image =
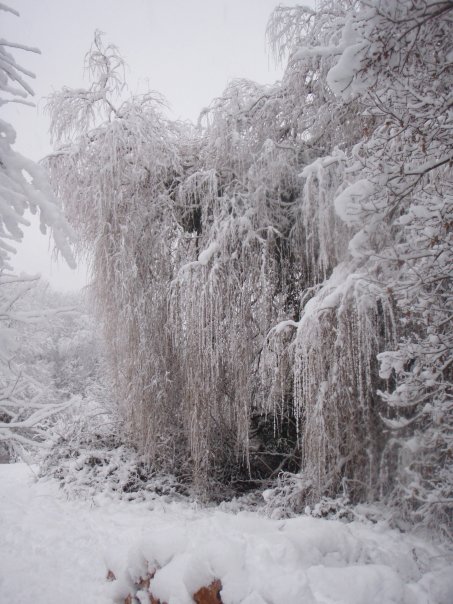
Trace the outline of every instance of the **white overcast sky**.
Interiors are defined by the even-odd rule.
[[[64,86],[77,87],[84,85],[83,58],[90,46],[96,29],[105,32],[107,41],[116,44],[128,65],[127,80],[132,93],[153,89],[164,95],[170,103],[174,118],[196,120],[201,109],[222,92],[229,80],[239,77],[252,79],[261,83],[272,83],[281,76],[281,69],[276,68],[265,42],[265,28],[271,12],[279,4],[294,5],[302,2],[269,0],[4,0],[7,5],[19,11],[20,17],[1,12],[1,36],[11,41],[40,48],[42,55],[36,55],[18,50],[14,52],[17,62],[37,74],[33,84],[37,109],[11,105],[2,108],[1,116],[15,127],[17,134],[16,150],[35,160],[39,160],[51,150],[48,132],[48,120],[43,111],[46,95]],[[35,226],[28,229],[15,261],[15,270],[42,274],[55,288],[68,289],[81,287],[86,281],[85,270],[73,271],[52,261],[47,238],[40,235]]]

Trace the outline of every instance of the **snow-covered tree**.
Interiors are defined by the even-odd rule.
[[[309,20],[312,32],[317,30],[317,22],[340,20],[341,26],[329,42],[308,36],[295,40],[290,61],[331,60],[324,80],[346,114],[351,107],[359,108],[363,126],[354,146],[344,146],[347,177],[334,197],[335,212],[355,233],[349,244],[349,259],[337,266],[332,276],[305,308],[296,339],[295,369],[299,377],[300,404],[305,415],[304,474],[316,500],[323,493],[337,492],[341,482],[350,494],[359,491],[367,498],[385,496],[421,520],[446,527],[452,523],[452,400],[451,283],[452,275],[451,216],[452,212],[451,181],[451,46],[451,2],[321,2],[316,13],[301,10],[299,33]],[[277,13],[274,31],[288,31],[284,21]],[[355,439],[349,431],[356,417]],[[381,365],[377,376],[376,353]],[[388,429],[383,432],[380,414]],[[339,135],[344,144],[348,136]]]
[[[11,456],[19,455],[24,451],[41,446],[43,439],[40,430],[51,417],[68,406],[68,396],[61,396],[54,377],[55,365],[52,353],[49,348],[49,332],[51,328],[55,329],[60,313],[70,312],[69,308],[52,308],[48,303],[38,308],[36,298],[43,286],[39,284],[39,277],[33,277],[0,275],[0,403],[0,445],[2,449],[7,449]],[[54,301],[57,297],[54,293],[51,297]]]
[[[254,408],[263,414],[264,389],[261,384],[260,352],[270,326],[281,317],[284,304],[294,304],[295,286],[289,292],[283,283],[276,292],[271,282],[286,262],[280,249],[284,246],[280,232],[288,228],[295,187],[294,150],[284,144],[281,149],[274,145],[256,117],[253,106],[273,92],[247,82],[235,82],[222,99],[203,118],[210,123],[202,137],[185,125],[169,123],[159,112],[151,96],[119,103],[109,82],[110,66],[120,64],[112,47],[104,48],[107,101],[96,99],[93,115],[104,110],[104,121],[89,131],[81,129],[74,145],[64,145],[47,161],[59,194],[65,202],[73,224],[82,223],[83,243],[92,249],[96,291],[104,320],[117,389],[134,440],[148,451],[152,459],[171,464],[176,456],[178,463],[190,453],[190,463],[197,481],[205,487],[212,469],[227,482],[239,460],[249,464],[250,423]],[[74,121],[71,116],[72,99],[63,111],[66,97],[91,103],[90,90],[98,90],[98,83],[87,91],[63,91],[52,98],[55,132],[70,134]],[[254,191],[263,175],[274,191]],[[235,354],[240,347],[245,360],[238,375]],[[282,408],[291,415],[289,401],[279,394]],[[256,153],[260,161],[253,165],[251,153]],[[98,37],[93,50],[96,56],[100,49]],[[65,116],[67,131],[63,129],[60,117]],[[251,127],[257,131],[249,139],[247,132]],[[288,210],[280,215],[286,203]]]
[[[25,376],[14,361],[19,344],[20,335],[16,328],[18,324],[38,320],[40,314],[37,310],[17,311],[17,303],[30,289],[37,282],[36,278],[14,276],[11,272],[10,255],[15,252],[15,245],[21,241],[23,235],[22,228],[30,224],[25,215],[26,211],[39,212],[41,230],[44,234],[47,228],[51,229],[57,249],[72,267],[74,262],[70,247],[73,232],[60,210],[58,201],[53,193],[44,169],[15,151],[13,147],[16,137],[14,129],[10,124],[0,119],[0,399],[1,420],[0,427],[0,441],[17,442],[22,444],[28,440],[21,430],[28,430],[56,410],[55,405],[49,404],[44,408],[45,395],[41,384],[37,386],[32,376]],[[32,105],[29,99],[34,93],[27,80],[35,76],[17,62],[10,49],[16,49],[28,52],[40,52],[35,48],[2,39],[0,45],[0,106],[13,102]],[[18,12],[0,3],[0,11],[18,16]]]
[[[453,9],[451,2],[400,1],[396,3],[368,3],[350,19],[350,37],[341,58],[329,75],[330,87],[343,98],[360,95],[368,113],[376,117],[379,125],[353,150],[352,157],[358,166],[357,177],[365,180],[368,193],[365,199],[359,197],[339,207],[349,221],[351,214],[365,225],[358,235],[353,249],[358,257],[366,258],[369,275],[384,287],[398,314],[397,342],[379,355],[381,376],[391,382],[380,394],[389,407],[390,415],[386,423],[394,433],[382,455],[393,457],[398,450],[397,477],[392,494],[393,501],[420,519],[435,525],[451,525],[453,518],[453,300],[452,296],[453,262],[453,196],[451,131],[452,123],[451,109]]]
[[[324,0],[313,10],[306,8],[276,9],[268,30],[277,55],[289,57],[282,83],[267,87],[243,80],[233,81],[201,116],[198,130],[167,121],[153,96],[120,102],[122,62],[113,46],[104,47],[99,36],[87,60],[99,69],[89,90],[63,90],[52,98],[53,130],[63,143],[48,161],[54,184],[91,255],[99,309],[103,317],[113,374],[128,432],[154,463],[188,472],[202,489],[213,483],[275,478],[281,470],[300,471],[277,491],[298,507],[341,493],[356,501],[384,498],[393,503],[404,497],[406,511],[447,527],[451,522],[451,319],[451,155],[448,136],[451,126],[451,2],[415,0],[393,2]]]
[[[69,245],[72,237],[72,231],[60,212],[59,205],[53,193],[44,170],[34,162],[24,157],[13,149],[16,136],[14,127],[0,119],[0,270],[10,270],[9,255],[14,252],[14,244],[22,240],[22,226],[29,226],[29,221],[23,215],[28,210],[34,213],[39,212],[41,230],[45,233],[47,228],[52,229],[52,234],[58,249],[70,265],[74,263]],[[40,53],[38,49],[21,44],[2,40],[0,47],[0,106],[10,103],[34,104],[29,100],[34,94],[26,78],[35,78],[34,74],[20,65],[8,49],[17,49],[28,52]],[[16,11],[2,4],[0,10],[19,16]]]
[[[64,411],[73,404],[78,408],[98,406],[107,396],[101,380],[102,352],[92,316],[88,312],[84,294],[65,294],[52,290],[49,285],[35,278],[0,279],[1,319],[7,318],[8,329],[2,331],[3,337],[10,337],[8,342],[2,341],[1,354],[2,370],[0,374],[1,395],[0,400],[0,447],[8,450],[13,457],[40,449],[48,450],[48,430],[56,421],[55,415]]]

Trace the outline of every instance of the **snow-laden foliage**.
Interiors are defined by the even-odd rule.
[[[392,380],[392,386],[379,393],[391,412],[387,426],[393,433],[384,452],[392,459],[398,450],[397,479],[391,500],[419,519],[434,525],[451,526],[453,519],[453,298],[452,294],[453,264],[453,195],[451,131],[452,125],[451,109],[453,9],[451,2],[414,2],[408,0],[386,5],[378,3],[358,13],[354,27],[356,40],[343,55],[330,76],[332,88],[343,97],[365,92],[363,97],[367,112],[381,121],[372,134],[353,150],[352,156],[361,166],[357,173],[365,177],[372,192],[367,199],[353,201],[348,210],[365,225],[351,249],[356,256],[367,258],[368,273],[386,287],[388,297],[396,305],[399,317],[397,344],[379,355],[381,377]],[[358,45],[361,49],[358,60],[352,69],[346,58]]]
[[[75,265],[70,246],[74,233],[60,211],[59,203],[52,190],[44,169],[12,149],[17,135],[11,125],[0,118],[0,447],[9,449],[8,456],[17,447],[33,444],[35,428],[65,405],[54,394],[51,379],[46,383],[45,372],[41,364],[37,375],[34,367],[26,363],[24,356],[25,351],[22,340],[28,336],[27,327],[32,333],[49,312],[36,310],[30,303],[23,308],[24,300],[30,300],[29,292],[39,280],[35,277],[17,276],[11,274],[10,259],[23,235],[23,227],[30,224],[24,214],[28,211],[34,213],[39,212],[41,232],[46,233],[46,228],[51,228],[56,247],[70,266]],[[34,74],[20,65],[9,49],[38,53],[38,49],[2,39],[0,45],[0,107],[8,103],[21,103],[33,106],[29,99],[34,93],[28,82],[28,78],[35,78]],[[0,3],[0,14],[8,13],[18,16],[18,12]],[[30,354],[36,339],[32,337],[27,350]]]
[[[233,81],[201,116],[198,129],[167,121],[154,96],[120,102],[122,61],[113,47],[104,48],[98,36],[92,54],[101,68],[90,89],[56,93],[51,100],[54,132],[63,143],[47,161],[53,181],[92,261],[98,303],[110,352],[111,371],[128,433],[157,467],[190,474],[200,489],[215,492],[219,482],[238,489],[247,481],[268,481],[289,470],[277,493],[299,508],[339,494],[353,502],[382,498],[401,507],[410,517],[446,528],[451,524],[452,403],[451,190],[449,133],[451,129],[451,3],[446,1],[402,0],[395,2],[325,0],[313,11],[306,8],[277,9],[267,30],[277,56],[289,60],[282,82],[268,88],[245,80]]]
[[[0,335],[0,452],[5,459],[20,457],[48,447],[46,432],[58,413],[65,411],[75,399],[92,398],[98,387],[100,368],[100,348],[95,336],[92,319],[86,314],[80,296],[58,294],[36,278],[0,277],[0,319],[4,322]]]
[[[316,297],[306,305],[296,339],[295,368],[303,411],[305,474],[314,474],[315,499],[332,488],[337,491],[341,476],[345,490],[364,490],[365,498],[382,495],[423,521],[447,527],[452,521],[452,317],[452,264],[451,97],[451,2],[413,2],[409,0],[389,3],[324,3],[316,15],[302,11],[302,18],[311,20],[316,31],[316,21],[343,19],[341,36],[328,46],[322,39],[298,38],[291,60],[335,59],[326,76],[326,84],[346,109],[359,102],[360,114],[366,116],[358,142],[347,151],[349,185],[334,198],[335,212],[356,232],[349,244],[350,261],[338,267]],[[277,17],[277,33],[286,21]],[[377,352],[380,365],[379,377],[376,359]],[[359,421],[352,434],[355,416]],[[380,426],[379,415],[386,415]]]
[[[34,213],[39,211],[41,232],[45,233],[47,228],[51,228],[57,248],[71,266],[75,263],[69,245],[73,237],[71,229],[61,214],[58,202],[53,193],[44,170],[32,161],[13,150],[16,134],[14,128],[8,123],[0,119],[0,271],[11,270],[9,263],[10,254],[15,252],[15,244],[21,241],[23,235],[22,228],[29,225],[29,221],[23,215],[28,210]],[[27,80],[36,76],[20,65],[8,49],[17,49],[28,52],[40,53],[38,49],[2,39],[0,47],[0,107],[8,103],[34,104],[29,100],[34,94]],[[17,12],[1,3],[0,10],[19,16]]]
[[[53,309],[48,307],[37,310],[35,296],[38,278],[0,275],[0,384],[0,445],[4,456],[7,450],[6,458],[20,456],[29,449],[42,446],[43,437],[40,431],[52,416],[66,408],[69,403],[66,396],[62,397],[55,387],[51,355],[49,354],[48,333],[50,322],[57,322],[59,313],[68,312],[68,308]]]
[[[173,500],[187,498],[189,489],[169,474],[156,473],[143,455],[123,443],[121,424],[115,406],[108,403],[106,399],[106,389],[102,388],[99,392],[89,392],[85,397],[74,400],[72,405],[53,422],[46,432],[46,447],[40,459],[39,468],[39,477],[47,480],[51,477],[55,478],[67,498],[74,499],[89,499],[101,494],[115,499],[136,500]]]
[[[169,468],[188,466],[196,481],[205,488],[211,479],[224,482],[245,478],[251,462],[250,423],[254,414],[259,418],[265,408],[274,409],[262,384],[261,351],[270,326],[285,317],[284,304],[296,305],[297,286],[289,287],[283,282],[276,292],[273,283],[281,270],[290,271],[290,261],[284,257],[282,231],[288,235],[297,187],[292,147],[280,149],[258,131],[251,142],[246,134],[255,122],[247,115],[242,122],[233,115],[236,130],[229,132],[230,113],[238,104],[255,105],[264,89],[246,82],[235,82],[231,87],[231,100],[221,100],[206,117],[212,124],[203,140],[182,126],[167,123],[151,105],[125,103],[116,110],[117,118],[80,137],[76,147],[62,147],[49,161],[51,172],[74,223],[83,218],[84,242],[90,246],[97,241],[94,251],[95,285],[105,318],[115,379],[134,441],[147,450],[152,459]],[[292,433],[290,402],[279,392],[279,433]],[[256,462],[274,472],[286,461],[287,451],[276,442],[270,459]],[[105,178],[99,178],[98,158],[102,152]],[[238,352],[246,362],[238,365],[236,356]],[[88,188],[80,187],[80,179],[87,179]],[[189,463],[180,463],[190,453]],[[254,163],[251,152],[260,158]]]

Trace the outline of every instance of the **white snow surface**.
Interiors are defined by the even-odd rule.
[[[153,595],[170,604],[189,604],[194,591],[218,577],[223,585],[221,596],[225,604],[441,604],[453,603],[453,578],[451,552],[417,537],[391,530],[379,524],[345,523],[302,516],[286,520],[271,519],[252,512],[231,513],[218,508],[201,508],[194,504],[170,502],[164,499],[145,502],[114,501],[103,496],[87,501],[66,501],[55,481],[35,481],[32,469],[23,464],[0,465],[0,602],[7,604],[104,604],[123,601],[134,581],[152,567],[159,568],[150,584]],[[111,583],[105,579],[109,569],[118,578]]]
[[[198,262],[203,265],[207,265],[214,254],[218,252],[220,248],[219,244],[215,241],[209,245],[207,249],[200,253],[199,257],[198,258]]]

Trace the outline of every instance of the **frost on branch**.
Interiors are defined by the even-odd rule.
[[[406,1],[387,5],[374,4],[357,16],[356,29],[366,44],[359,68],[353,71],[351,87],[366,85],[365,101],[368,112],[382,121],[369,139],[356,149],[356,157],[363,165],[363,173],[376,187],[375,194],[362,207],[366,223],[377,222],[369,232],[369,247],[382,262],[380,280],[384,280],[396,302],[399,316],[399,344],[379,357],[382,363],[381,374],[395,380],[395,386],[381,393],[392,415],[400,419],[401,429],[395,428],[387,448],[398,448],[397,479],[392,501],[418,520],[446,529],[452,522],[452,481],[453,365],[452,247],[453,187],[451,175],[451,83],[453,79],[450,42],[453,31],[451,2],[418,3]],[[385,232],[387,236],[379,238],[375,234]]]
[[[110,44],[104,49],[101,32],[96,30],[92,47],[85,57],[85,70],[93,81],[89,89],[76,89],[64,88],[61,92],[52,94],[47,107],[51,116],[50,132],[53,137],[57,141],[64,137],[69,137],[72,133],[85,132],[95,123],[104,110],[108,117],[116,114],[116,110],[109,97],[119,95],[124,87],[124,62],[115,46]]]
[[[278,43],[290,51],[290,65],[325,65],[325,81],[319,89],[325,104],[339,108],[342,117],[355,106],[359,111],[357,138],[345,147],[345,181],[334,196],[335,211],[353,230],[348,249],[352,258],[335,269],[343,271],[344,283],[330,290],[331,280],[324,283],[315,297],[307,304],[297,331],[295,356],[302,409],[307,410],[302,425],[306,427],[303,466],[304,484],[315,491],[315,499],[328,490],[337,474],[336,493],[341,475],[346,493],[365,487],[365,500],[377,496],[377,491],[364,486],[374,484],[383,498],[397,506],[403,515],[449,532],[452,520],[452,331],[451,283],[452,251],[451,111],[451,47],[452,23],[450,2],[413,2],[409,0],[395,3],[370,2],[347,5],[337,2],[322,2],[316,15],[302,9],[279,9],[270,29]],[[370,466],[363,460],[348,467],[354,435],[347,433],[344,445],[335,438],[335,424],[346,433],[354,421],[336,416],[345,412],[348,388],[337,388],[342,382],[340,366],[346,361],[348,379],[357,385],[365,383],[365,407],[359,390],[353,387],[352,408],[354,414],[368,406],[373,421],[361,437],[356,434],[363,454],[373,459]],[[344,325],[355,325],[350,337],[339,328],[347,300],[355,299],[361,313],[371,311],[363,337],[352,313]],[[371,481],[353,475],[355,470],[368,467],[378,472]],[[339,141],[345,143],[350,121],[343,118]],[[327,24],[340,26],[328,39],[320,35]],[[371,363],[373,377],[364,382],[363,363]],[[322,311],[326,295],[332,306],[328,312]],[[324,85],[335,95],[333,101],[324,93]],[[379,445],[374,453],[370,441],[373,435]],[[329,463],[329,452],[340,465]],[[352,360],[358,344],[359,356]],[[376,353],[381,366],[379,377]],[[332,343],[322,333],[326,329]]]
[[[70,247],[73,233],[61,214],[58,203],[49,184],[44,169],[13,150],[16,134],[11,125],[0,119],[0,273],[4,270],[12,270],[9,264],[10,254],[15,252],[16,244],[20,242],[23,235],[22,228],[30,224],[23,214],[28,210],[35,214],[39,209],[41,230],[44,234],[47,228],[51,227],[56,247],[70,265],[75,266]],[[34,94],[27,80],[36,76],[21,66],[7,49],[12,48],[32,52],[41,52],[34,48],[2,40],[0,47],[0,106],[10,102],[18,102],[33,105],[28,99]],[[16,13],[2,4],[0,10]]]
[[[46,385],[44,377],[34,375],[24,363],[21,343],[27,325],[33,324],[35,328],[47,313],[30,307],[25,310],[20,308],[38,281],[37,277],[15,276],[11,274],[10,258],[23,236],[22,228],[30,223],[24,216],[26,211],[39,212],[41,230],[44,234],[47,228],[51,228],[56,247],[70,265],[75,266],[70,246],[74,234],[61,212],[58,202],[51,188],[44,170],[38,165],[13,150],[16,134],[12,125],[0,119],[0,445],[18,453],[22,448],[38,445],[36,438],[36,429],[47,421],[49,417],[67,406],[55,398],[51,383]],[[0,47],[0,106],[10,102],[32,105],[28,99],[34,94],[27,80],[35,76],[17,62],[10,49],[40,53],[37,49],[1,39]],[[1,4],[0,10],[17,15],[16,11]]]
[[[51,333],[57,333],[65,319],[74,314],[74,309],[63,306],[55,293],[46,292],[46,286],[39,283],[39,277],[13,276],[0,275],[0,452],[7,452],[7,457],[12,459],[25,456],[30,452],[44,447],[44,429],[55,415],[65,410],[72,402],[71,395],[58,384],[57,372],[64,376],[63,368],[58,366],[58,355],[52,345]],[[43,305],[37,310],[38,297]]]

